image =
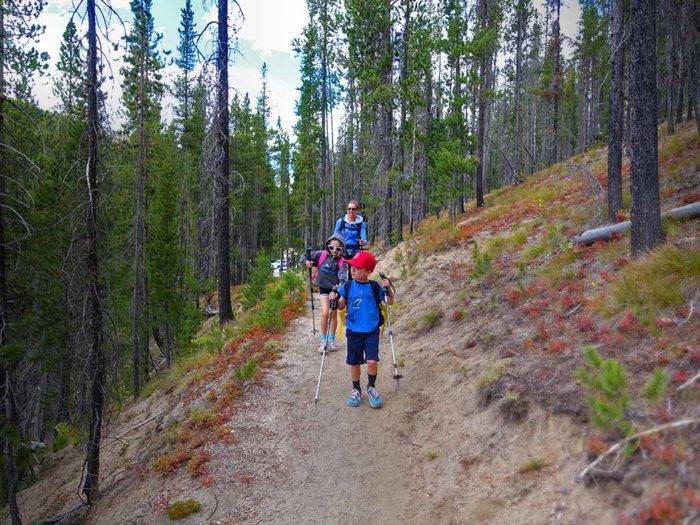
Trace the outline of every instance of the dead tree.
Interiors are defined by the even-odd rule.
[[[100,301],[99,279],[97,249],[97,208],[99,195],[97,184],[98,138],[97,79],[97,50],[95,0],[87,0],[88,36],[88,87],[87,110],[88,152],[87,171],[86,175],[88,204],[86,219],[86,227],[88,247],[87,254],[88,285],[87,316],[88,335],[91,347],[89,364],[92,375],[90,428],[86,459],[86,468],[83,492],[90,505],[96,501],[99,491],[100,448],[104,398],[104,358],[101,347],[102,337],[102,313]]]
[[[231,321],[233,317],[230,294],[230,242],[229,211],[230,207],[229,142],[228,65],[229,40],[228,31],[228,0],[218,0],[218,30],[217,53],[216,61],[218,85],[217,123],[217,139],[219,162],[217,175],[215,181],[215,224],[217,244],[218,293],[219,297],[219,319],[221,324]]]

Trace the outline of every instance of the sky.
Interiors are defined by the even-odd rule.
[[[307,21],[308,13],[305,0],[238,0],[244,15],[243,20],[235,7],[230,8],[237,28],[238,52],[233,54],[229,72],[231,89],[242,96],[247,92],[254,101],[261,89],[260,71],[263,62],[267,63],[269,98],[273,123],[280,117],[284,128],[291,133],[295,120],[295,107],[300,81],[299,62],[292,49],[292,40],[300,35]],[[34,92],[41,106],[49,109],[57,104],[52,92],[52,78],[63,33],[72,13],[76,0],[49,0],[38,22],[47,27],[37,47],[49,53],[49,73],[36,80]],[[119,111],[121,95],[121,78],[120,68],[124,54],[123,36],[128,31],[131,18],[128,0],[110,0],[110,4],[119,15],[124,24],[113,15],[109,21],[109,40],[119,46],[103,46],[111,64],[111,77],[105,86],[114,127],[118,127],[124,118]],[[184,0],[153,0],[152,12],[157,30],[163,35],[162,49],[172,51],[166,58],[165,83],[174,78],[177,68],[171,61],[177,54],[178,32]],[[578,0],[568,0],[562,10],[562,34],[571,37],[575,36],[580,12]],[[197,33],[209,22],[217,17],[215,0],[193,0]],[[167,121],[172,117],[174,100],[170,95],[163,99],[163,116]],[[205,35],[199,43],[205,55],[212,51],[211,42]],[[80,31],[84,30],[86,23],[77,17],[76,22]],[[542,12],[543,0],[534,0]],[[563,45],[566,53],[567,45],[566,39]],[[84,14],[84,5],[79,12]]]
[[[273,123],[280,117],[284,128],[290,132],[295,122],[295,103],[299,81],[299,63],[292,49],[291,41],[300,35],[308,17],[305,0],[238,0],[246,19],[241,19],[237,8],[230,8],[230,15],[238,29],[238,53],[233,53],[229,72],[230,78],[231,96],[236,92],[242,96],[247,92],[254,101],[261,89],[260,70],[264,61],[268,68],[268,87]],[[39,22],[47,27],[37,47],[49,53],[49,74],[38,79],[34,91],[41,107],[55,107],[56,100],[52,93],[51,75],[55,69],[63,33],[72,13],[73,0],[49,0]],[[122,76],[119,70],[125,53],[122,36],[128,31],[131,16],[128,0],[110,0],[111,5],[124,21],[125,26],[113,15],[110,21],[110,41],[121,44],[116,52],[112,46],[105,46],[112,66],[110,79],[105,87],[108,92],[108,105],[112,109],[113,125],[117,126],[123,120],[116,110],[120,106]],[[166,57],[166,83],[172,79],[178,68],[171,61],[177,56],[178,32],[184,0],[153,0],[152,12],[156,29],[163,35],[161,47],[172,52]],[[208,22],[216,18],[215,0],[192,0],[198,34]],[[174,101],[170,95],[163,99],[163,117],[170,118]],[[212,52],[211,41],[204,35],[199,44],[205,56]],[[76,19],[79,29],[87,25]]]

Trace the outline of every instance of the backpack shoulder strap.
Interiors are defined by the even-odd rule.
[[[346,226],[346,221],[345,223],[344,217],[339,218],[340,224],[339,230],[338,228],[339,233],[341,233],[345,230]]]
[[[352,280],[347,280],[344,285],[344,290],[345,300],[347,301],[349,298],[349,293]]]
[[[318,266],[320,267],[323,263],[327,257],[329,255],[327,250],[323,250],[319,257],[319,259]]]
[[[370,280],[372,290],[376,304],[378,308],[380,307],[382,302],[381,299],[381,284],[374,280]]]

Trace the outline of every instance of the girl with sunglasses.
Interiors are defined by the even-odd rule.
[[[341,257],[345,247],[342,236],[334,234],[326,240],[325,250],[310,253],[310,260],[305,261],[307,268],[317,267],[312,277],[319,287],[321,307],[321,339],[318,352],[322,353],[328,336],[328,350],[332,351],[337,350],[335,335],[337,328],[337,310],[333,310],[331,317],[331,331],[328,333],[328,318],[330,306],[329,295],[335,285],[343,286],[347,279],[348,271],[346,261]]]

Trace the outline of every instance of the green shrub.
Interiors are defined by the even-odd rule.
[[[630,396],[626,369],[620,362],[614,359],[604,360],[593,346],[587,345],[582,348],[586,366],[576,369],[576,376],[590,391],[587,397],[592,422],[601,429],[606,430],[616,429],[629,436],[633,429],[632,423],[627,419],[626,412],[630,403]]]
[[[242,292],[242,302],[245,309],[252,309],[258,302],[260,297],[262,297],[267,285],[272,279],[272,270],[270,266],[270,257],[264,250],[257,254],[254,265],[251,269],[247,280]]]
[[[69,443],[77,447],[81,441],[81,436],[79,430],[66,422],[60,422],[55,426],[56,434],[53,443],[53,448],[55,452],[66,447]]]
[[[251,358],[245,364],[241,366],[236,368],[233,373],[234,377],[238,380],[242,382],[248,381],[254,378],[257,371],[257,363],[255,359]]]
[[[438,322],[442,319],[443,315],[442,311],[436,310],[432,310],[422,314],[421,319],[422,323],[421,327],[421,331],[428,332],[433,329]]]
[[[167,515],[172,520],[178,520],[186,517],[201,510],[201,505],[197,500],[191,499],[186,500],[178,500],[172,503],[167,509]]]
[[[478,279],[488,273],[491,267],[492,261],[492,256],[488,252],[480,253],[478,245],[475,241],[472,248],[472,259],[474,266],[470,276],[474,279]]]
[[[657,402],[665,395],[669,382],[668,374],[664,369],[655,369],[645,386],[642,392],[643,397],[653,404]]]
[[[489,364],[484,374],[477,379],[477,385],[481,390],[485,390],[495,383],[500,380],[505,371],[512,365],[513,359],[511,358],[504,358]]]

